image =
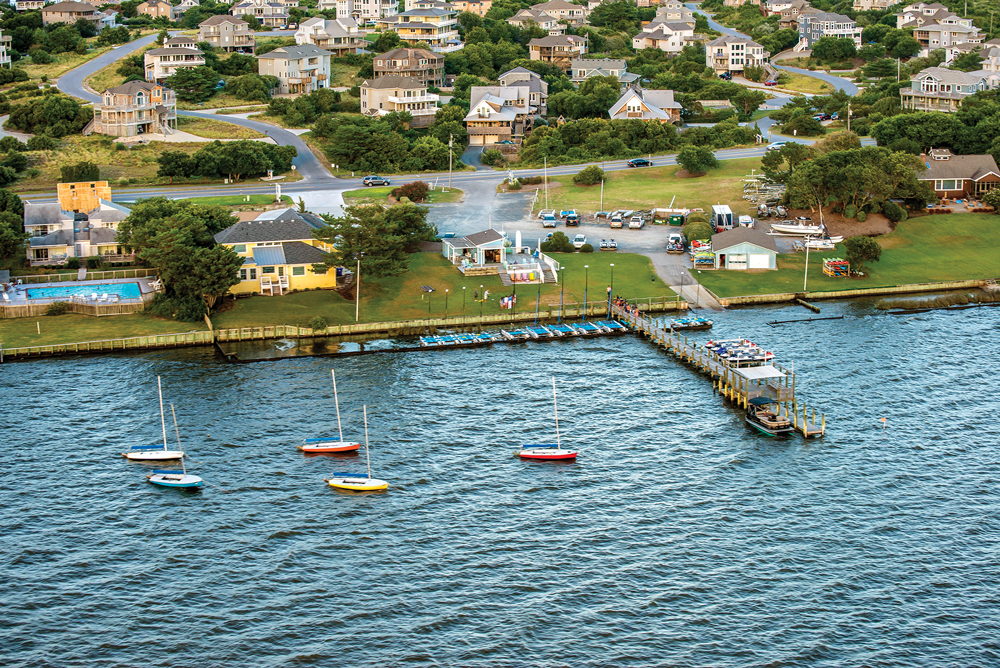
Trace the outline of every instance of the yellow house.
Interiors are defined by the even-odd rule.
[[[335,289],[346,274],[341,266],[317,273],[312,266],[323,261],[333,247],[314,238],[314,232],[326,225],[322,219],[312,213],[301,213],[289,208],[265,212],[253,220],[239,222],[215,235],[216,242],[232,249],[244,259],[239,282],[229,290],[234,294],[257,294],[268,295],[283,294],[290,291],[316,289]]]

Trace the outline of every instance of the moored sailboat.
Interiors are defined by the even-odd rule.
[[[577,458],[578,451],[562,448],[559,427],[557,402],[556,377],[552,376],[553,404],[556,444],[524,445],[515,453],[522,459],[544,461],[573,460]]]
[[[389,485],[388,481],[372,478],[370,451],[367,420],[367,407],[363,406],[366,462],[366,474],[344,473],[334,473],[324,480],[329,486],[346,491],[378,491],[387,489]]]
[[[147,481],[160,486],[178,488],[192,488],[201,487],[205,484],[202,478],[191,474],[187,474],[184,459],[181,458],[181,471],[171,469],[167,470],[154,470],[146,476]],[[181,448],[178,426],[174,406],[172,403],[170,406],[178,449],[179,452]]]
[[[169,450],[166,433],[161,378],[157,375],[157,382],[161,423],[162,444],[144,445],[131,446],[127,452],[120,453],[126,458],[133,461],[170,461],[183,459],[184,453],[180,450]]]
[[[353,442],[344,440],[339,405],[339,400],[335,375],[335,371],[331,368],[331,373],[334,396],[338,430],[338,437],[321,436],[305,439],[301,445],[297,446],[299,450],[307,454],[318,453],[346,453],[355,454],[360,448],[360,443]]]

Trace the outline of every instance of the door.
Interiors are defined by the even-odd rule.
[[[728,257],[727,269],[744,270],[747,268],[747,254],[730,254]]]
[[[770,269],[770,256],[763,253],[754,253],[749,255],[748,269]]]

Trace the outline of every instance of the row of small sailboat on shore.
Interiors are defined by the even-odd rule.
[[[157,380],[162,440],[162,444],[132,446],[128,451],[121,453],[128,460],[142,462],[179,462],[180,469],[154,469],[146,477],[147,481],[158,486],[177,488],[199,488],[204,486],[204,479],[187,472],[174,405],[169,403],[176,440],[176,449],[170,449],[168,440],[161,379],[158,375]],[[384,480],[373,477],[368,433],[367,406],[363,405],[365,472],[335,472],[323,480],[331,487],[348,491],[362,492],[381,491],[389,488],[390,484]],[[305,439],[297,448],[305,454],[358,454],[363,444],[344,439],[335,371],[331,369],[331,375],[338,432],[337,436],[318,436]],[[559,423],[556,380],[552,377],[553,413],[556,443],[523,445],[514,453],[521,459],[539,461],[558,461],[575,460],[579,454],[577,450],[562,447]]]

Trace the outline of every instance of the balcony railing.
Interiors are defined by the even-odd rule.
[[[412,97],[392,96],[387,97],[389,102],[400,104],[434,102],[439,102],[440,96],[436,94],[428,94],[424,95]]]

